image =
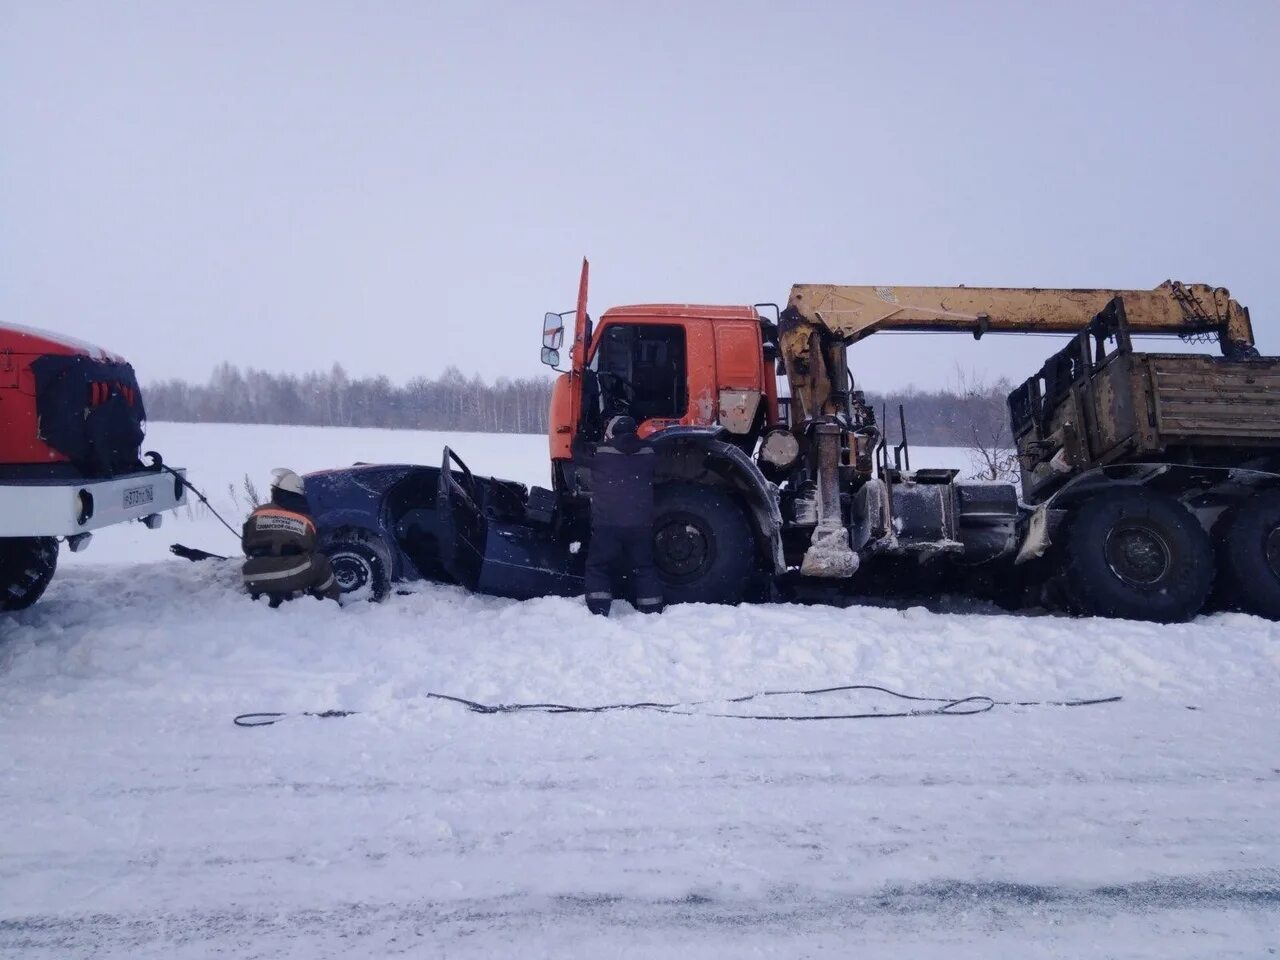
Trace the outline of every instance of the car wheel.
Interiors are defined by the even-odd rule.
[[[337,531],[321,545],[320,550],[329,559],[335,579],[341,592],[340,601],[344,603],[364,600],[380,602],[390,594],[390,574],[391,564],[385,545],[375,536],[359,530],[346,529]]]

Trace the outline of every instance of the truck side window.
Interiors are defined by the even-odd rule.
[[[686,346],[685,329],[679,325],[613,324],[605,329],[596,359],[605,418],[625,411],[639,423],[651,418],[678,419],[684,416],[688,406]]]

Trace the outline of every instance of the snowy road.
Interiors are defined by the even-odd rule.
[[[1280,637],[1272,623],[1222,615],[1180,627],[875,609],[681,607],[647,619],[627,609],[603,625],[571,601],[503,602],[427,585],[382,605],[345,608],[306,600],[274,612],[237,594],[234,566],[170,562],[133,566],[77,565],[61,573],[41,606],[0,619],[0,809],[0,955],[30,957],[620,956],[1261,957],[1280,949],[1280,768],[1275,701],[1280,679]],[[1084,708],[1003,708],[981,716],[823,723],[776,723],[653,714],[480,716],[422,697],[431,690],[487,701],[693,699],[848,682],[874,682],[913,693],[1055,699],[1121,693],[1124,703]],[[366,711],[344,719],[292,719],[258,730],[233,727],[237,712],[335,708]],[[902,705],[865,692],[833,701],[768,701],[768,710],[897,709]]]

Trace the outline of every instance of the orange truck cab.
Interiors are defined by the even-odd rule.
[[[649,304],[615,307],[606,311],[594,325],[586,315],[587,267],[584,263],[570,368],[561,372],[553,386],[549,428],[550,454],[553,465],[572,460],[575,441],[598,442],[609,417],[624,413],[636,419],[641,437],[651,438],[673,427],[719,427],[750,451],[763,431],[780,424],[778,395],[774,364],[777,354],[776,327],[751,306]],[[543,362],[556,367],[563,338],[563,314],[547,314],[544,324]]]
[[[562,373],[554,387],[551,411],[551,454],[553,461],[570,458],[572,439],[578,433],[597,434],[609,415],[625,412],[637,421],[641,436],[649,437],[671,426],[722,426],[732,434],[747,435],[779,420],[776,381],[771,364],[766,363],[761,318],[753,307],[740,307],[656,304],[615,307],[604,313],[589,339],[583,369]],[[570,393],[576,389],[586,393],[577,403]],[[587,401],[596,400],[594,411]]]
[[[588,265],[584,260],[576,310],[565,314],[547,313],[544,319],[542,361],[560,373],[552,388],[549,427],[552,491],[562,538],[584,535],[592,481],[584,456],[603,438],[606,424],[614,416],[628,414],[659,454],[655,554],[670,600],[741,600],[756,572],[768,578],[786,570],[782,515],[769,479],[795,463],[801,449],[780,414],[777,383],[778,327],[752,306],[645,304],[610,308],[594,324],[587,316]],[[567,369],[560,366],[569,315],[574,317]],[[718,517],[723,526],[717,531],[707,516]]]

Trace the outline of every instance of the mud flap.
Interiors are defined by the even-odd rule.
[[[1049,533],[1048,514],[1049,503],[1045,502],[1037,506],[1029,521],[1026,536],[1015,558],[1015,565],[1019,565],[1029,561],[1043,556],[1051,544]]]

